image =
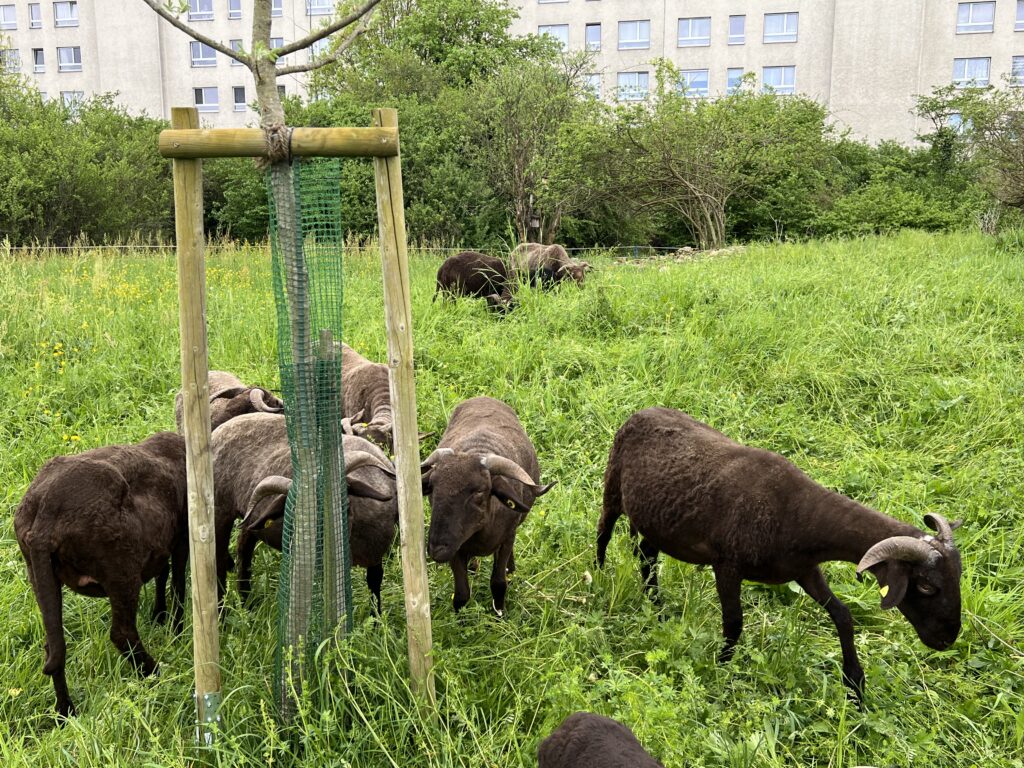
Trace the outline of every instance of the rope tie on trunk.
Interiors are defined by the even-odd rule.
[[[255,158],[256,165],[259,170],[265,170],[275,163],[287,161],[290,163],[292,158],[291,141],[293,129],[282,124],[272,124],[264,127],[266,150],[266,157]]]

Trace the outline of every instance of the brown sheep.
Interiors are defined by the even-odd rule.
[[[511,263],[513,271],[524,280],[529,280],[531,285],[553,285],[571,277],[580,287],[584,284],[586,272],[593,269],[587,261],[576,261],[570,258],[564,247],[558,244],[544,245],[536,243],[522,243],[515,248],[511,255]]]
[[[538,751],[538,768],[662,768],[662,764],[655,760],[648,754],[630,729],[614,719],[586,712],[576,712],[565,719],[540,745]]]
[[[55,457],[46,463],[33,480],[14,514],[14,529],[43,619],[46,637],[46,660],[42,672],[52,677],[58,713],[63,717],[75,714],[65,677],[66,649],[62,619],[62,585],[84,596],[109,598],[111,606],[111,642],[145,675],[153,674],[157,664],[145,650],[135,624],[141,586],[156,578],[156,599],[152,617],[161,624],[167,620],[166,583],[170,572],[172,621],[175,632],[181,632],[188,542],[186,470],[184,438],[164,431],[138,444],[101,447],[76,455]]]
[[[393,414],[390,397],[389,371],[386,365],[370,361],[343,342],[342,347],[342,375],[344,399],[344,413],[353,434],[368,439],[389,451],[393,450]]]
[[[512,285],[508,269],[503,260],[474,251],[464,251],[455,255],[447,257],[438,270],[434,300],[439,296],[451,297],[464,296],[485,298],[489,308],[502,312],[513,310],[515,302],[512,293]]]
[[[281,413],[284,409],[282,401],[267,390],[260,387],[248,387],[230,372],[211,370],[208,375],[211,429],[215,429],[230,419],[242,414],[256,412]],[[179,390],[175,399],[175,419],[178,434],[183,434],[183,396]]]
[[[682,412],[666,408],[648,408],[632,415],[616,434],[605,474],[604,503],[597,531],[597,557],[601,564],[616,521],[623,513],[629,518],[631,533],[642,536],[637,549],[646,590],[657,598],[656,560],[660,551],[685,562],[712,566],[722,610],[725,642],[719,661],[729,661],[742,631],[741,584],[744,579],[773,584],[795,581],[827,611],[838,631],[843,657],[843,679],[859,702],[863,697],[864,675],[854,645],[852,617],[847,607],[832,593],[818,564],[838,559],[856,563],[858,576],[869,569],[881,584],[882,609],[899,608],[927,646],[941,650],[953,644],[961,628],[960,593],[961,558],[951,536],[955,526],[936,513],[925,515],[925,522],[939,533],[935,538],[915,527],[882,514],[816,483],[787,459],[772,452],[740,444]]]

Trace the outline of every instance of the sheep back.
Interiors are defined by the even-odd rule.
[[[464,251],[445,259],[437,272],[437,293],[444,293],[457,296],[482,297],[493,294],[510,295],[508,268],[502,260],[476,251]]]
[[[662,768],[661,764],[648,754],[630,729],[614,719],[586,712],[576,712],[570,716],[540,744],[538,751],[538,768]]]

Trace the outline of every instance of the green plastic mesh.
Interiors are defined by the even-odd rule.
[[[291,719],[304,682],[316,679],[312,661],[317,650],[343,620],[345,633],[351,630],[352,617],[347,493],[342,445],[341,353],[343,280],[342,263],[342,231],[338,196],[341,169],[338,160],[312,159],[274,165],[267,173],[271,202],[270,224],[274,288],[277,311],[279,360],[292,462],[292,485],[286,501],[279,592],[278,637],[274,687],[282,718]]]

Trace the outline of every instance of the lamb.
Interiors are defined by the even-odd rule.
[[[230,372],[211,370],[208,375],[211,429],[215,429],[227,421],[241,414],[254,412],[283,413],[283,404],[280,399],[261,387],[249,387]],[[178,433],[183,435],[183,395],[178,391],[175,400],[175,419]]]
[[[623,513],[630,519],[630,533],[642,535],[637,550],[646,591],[657,599],[656,561],[660,551],[685,562],[712,566],[722,610],[725,643],[719,662],[729,661],[742,631],[741,583],[744,579],[777,584],[795,580],[811,598],[825,608],[837,629],[843,656],[843,680],[859,703],[863,701],[864,673],[856,654],[850,610],[831,592],[818,564],[836,559],[857,563],[857,576],[871,570],[880,585],[882,609],[899,608],[925,645],[940,650],[950,647],[959,634],[961,557],[951,534],[960,522],[949,523],[940,514],[925,514],[924,521],[938,533],[935,537],[818,485],[788,460],[775,453],[740,444],[682,412],[666,408],[648,408],[632,415],[616,434],[605,473],[604,504],[597,530],[597,559],[602,565],[615,522]]]
[[[648,754],[630,729],[614,719],[586,712],[576,712],[565,719],[540,745],[538,751],[538,768],[663,768],[661,764]]]
[[[353,434],[369,439],[389,451],[393,450],[393,415],[390,397],[389,373],[387,365],[371,362],[346,344],[342,343],[342,374],[344,398],[344,413]],[[365,417],[369,418],[367,422],[360,421]]]
[[[244,603],[250,594],[251,562],[255,547],[261,541],[280,551],[282,543],[284,507],[291,480],[292,466],[285,417],[273,414],[246,414],[230,421],[214,432],[211,441],[214,469],[218,582],[223,596],[227,571],[234,567],[229,551],[231,530],[236,520],[242,519],[243,523],[237,546],[239,560],[238,591]],[[358,435],[342,435],[349,500],[350,544],[353,563],[367,569],[366,580],[379,611],[384,557],[392,546],[398,521],[397,496],[393,466],[381,449]]]
[[[512,268],[523,280],[528,279],[531,285],[552,285],[570,277],[580,286],[584,285],[585,273],[593,269],[587,261],[578,262],[571,259],[563,246],[556,244],[546,246],[536,243],[521,243],[513,251],[510,257]]]
[[[455,582],[453,607],[456,612],[469,601],[470,593],[466,564],[472,556],[494,555],[490,584],[494,610],[500,618],[504,613],[508,571],[515,569],[513,552],[516,532],[537,499],[555,484],[540,485],[540,471],[535,450],[512,408],[500,401],[487,397],[478,397],[464,401],[455,408],[437,449],[421,465],[422,493],[430,498],[431,518],[428,534],[428,552],[435,561],[450,564]]]
[[[66,650],[62,619],[62,585],[84,596],[109,598],[112,612],[110,639],[143,675],[153,674],[157,665],[140,640],[135,621],[142,584],[156,578],[156,600],[152,616],[159,624],[167,621],[166,584],[170,573],[172,622],[175,632],[181,632],[188,542],[185,439],[173,433],[163,431],[138,444],[101,447],[76,455],[55,457],[46,463],[33,480],[13,516],[15,533],[43,619],[46,638],[46,659],[42,672],[52,677],[58,714],[65,718],[75,713],[65,676]]]
[[[437,272],[437,284],[434,299],[439,295],[452,297],[459,296],[482,297],[486,299],[489,308],[503,313],[513,309],[515,304],[512,292],[512,283],[507,266],[502,260],[474,251],[464,251],[445,259]]]

